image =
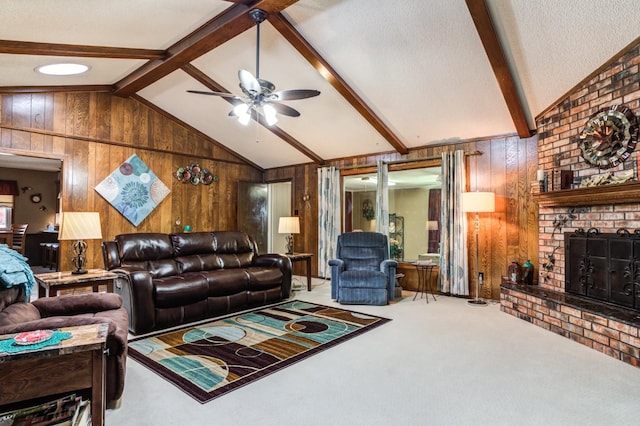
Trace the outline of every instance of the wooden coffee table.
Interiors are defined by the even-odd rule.
[[[91,286],[94,292],[98,292],[100,285],[106,285],[106,292],[113,292],[116,279],[118,275],[112,272],[101,269],[89,269],[86,274],[73,274],[69,271],[63,272],[55,272],[39,274],[34,275],[39,287],[39,297],[48,297],[58,295],[60,290],[78,288],[83,288]]]

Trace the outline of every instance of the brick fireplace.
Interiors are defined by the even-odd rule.
[[[601,109],[624,104],[640,117],[640,43],[627,48],[615,59],[581,83],[566,96],[536,118],[538,133],[538,169],[543,169],[551,176],[562,170],[571,170],[574,180],[572,188],[533,195],[539,206],[539,233],[538,286],[527,286],[505,283],[501,287],[501,307],[503,311],[559,334],[640,368],[640,315],[637,311],[623,307],[614,307],[610,302],[565,292],[567,260],[565,250],[564,233],[593,229],[604,234],[616,234],[622,227],[632,233],[640,227],[640,185],[637,181],[640,144],[624,163],[606,170],[600,170],[585,162],[581,155],[578,137],[588,118]],[[635,182],[588,188],[578,188],[580,181],[606,172],[617,174],[629,173],[636,177]]]

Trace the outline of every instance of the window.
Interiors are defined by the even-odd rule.
[[[397,259],[407,261],[432,256],[439,253],[440,231],[440,202],[441,168],[438,166],[404,170],[389,171],[389,211],[394,223],[390,225],[391,237],[397,241],[399,250],[394,250]],[[375,231],[376,173],[344,176],[345,220],[344,228],[346,232],[359,230],[366,231]],[[402,230],[397,226],[402,223]]]
[[[0,206],[0,231],[7,231],[11,230],[12,226],[12,208],[7,206]]]

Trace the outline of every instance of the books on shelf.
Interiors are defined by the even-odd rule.
[[[0,413],[0,426],[48,426],[52,425],[61,426],[86,426],[91,424],[90,411],[90,401],[81,399],[83,398],[75,394],[69,394],[57,398],[25,407],[12,410]]]

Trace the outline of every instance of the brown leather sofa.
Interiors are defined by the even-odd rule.
[[[290,297],[291,285],[291,264],[288,258],[275,254],[259,255],[255,241],[244,232],[227,231],[172,234],[154,233],[138,233],[117,235],[114,241],[102,242],[105,268],[119,274],[115,291],[123,297],[125,307],[129,314],[129,330],[135,334],[139,334],[205,319],[275,302]]]
[[[122,306],[122,300],[119,295],[108,293],[90,293],[74,295],[64,295],[56,297],[38,299],[30,303],[25,302],[25,285],[0,289],[0,334],[9,334],[44,329],[56,329],[62,327],[104,323],[109,325],[106,343],[107,348],[106,375],[106,395],[107,407],[112,408],[117,407],[124,388],[127,352],[127,328],[128,320],[126,311]]]

